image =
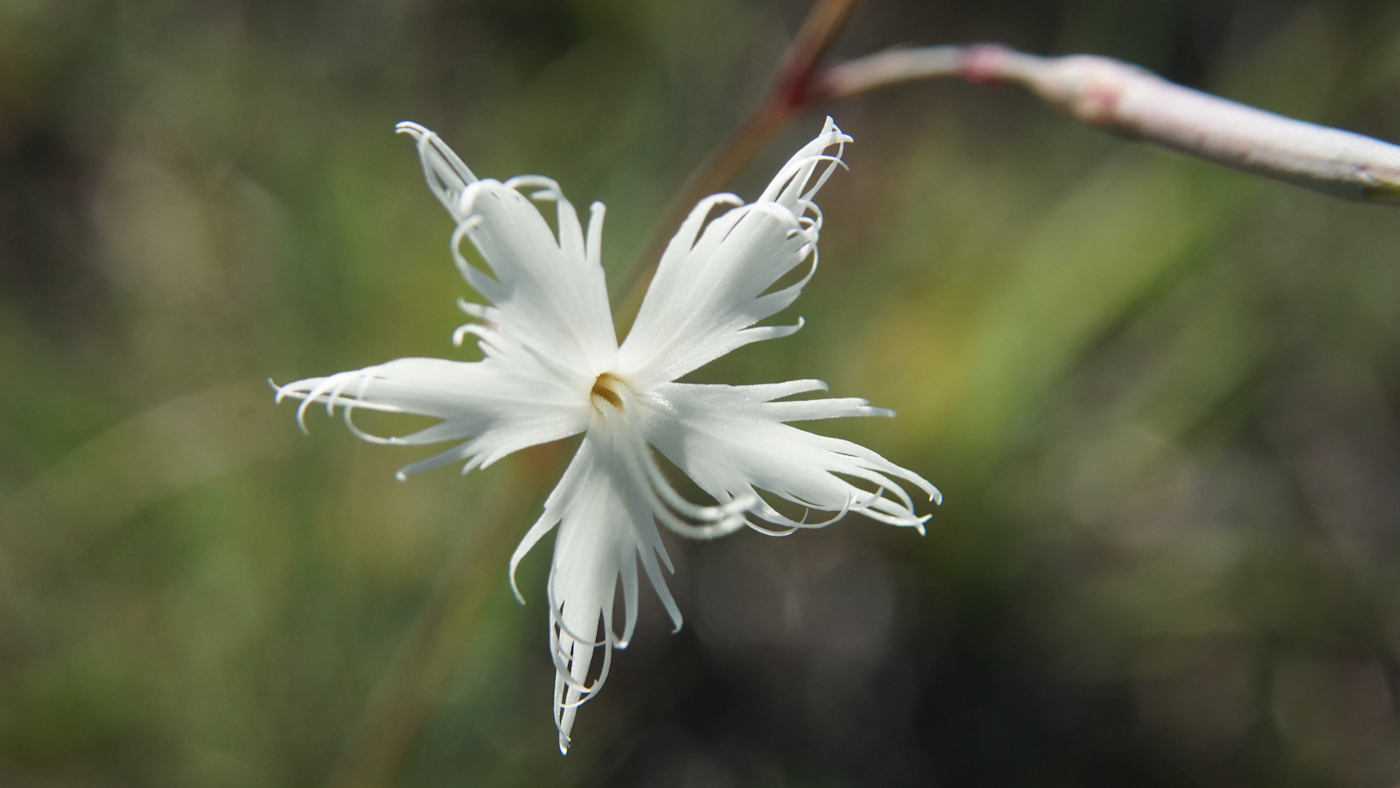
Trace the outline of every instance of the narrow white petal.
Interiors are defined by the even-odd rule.
[[[553,376],[540,367],[493,358],[474,363],[425,358],[406,358],[359,370],[294,382],[278,388],[278,399],[289,397],[303,400],[297,415],[303,426],[306,408],[319,402],[330,413],[341,407],[345,423],[358,437],[375,442],[412,445],[454,440],[471,439],[437,456],[404,467],[400,477],[450,462],[466,462],[465,470],[489,464],[517,450],[577,434],[587,427],[590,412],[587,399],[572,383]],[[386,437],[373,436],[359,429],[352,418],[356,409],[424,415],[443,421],[409,435]]]
[[[546,501],[544,513],[517,549],[511,563],[511,575],[525,553],[550,529],[558,527],[548,586],[551,652],[556,666],[554,703],[561,750],[566,750],[578,706],[595,695],[605,681],[613,647],[624,647],[635,629],[639,590],[637,563],[639,559],[678,628],[681,616],[664,582],[661,565],[671,568],[646,499],[640,494],[624,453],[631,450],[626,440],[597,416],[561,481]],[[624,620],[621,635],[611,620],[619,579],[624,593]],[[589,679],[596,649],[604,649],[604,669]]]
[[[399,128],[416,138],[428,185],[458,223],[450,244],[453,256],[467,281],[495,306],[475,312],[486,316],[508,337],[584,374],[594,376],[613,367],[618,349],[600,259],[601,205],[593,208],[590,237],[586,239],[576,212],[554,181],[538,176],[520,176],[503,183],[492,179],[478,180],[442,140],[422,126],[405,122]],[[489,266],[490,274],[471,264],[460,249],[469,240]],[[557,236],[534,202],[555,202]]]
[[[647,398],[640,398],[647,440],[714,498],[724,501],[763,490],[811,509],[831,512],[858,511],[885,523],[920,528],[928,516],[918,516],[900,482],[921,488],[933,501],[942,499],[937,489],[921,477],[852,442],[805,432],[783,422],[857,416],[892,415],[859,399],[822,399],[779,402],[776,398],[825,387],[815,380],[756,386],[669,384],[658,386]],[[760,500],[752,510],[757,516],[786,528],[813,527],[832,521],[812,522],[790,519]]]
[[[491,180],[480,180],[466,187],[460,201],[466,215],[454,235],[452,252],[468,282],[494,304],[501,331],[517,341],[534,348],[583,373],[595,376],[613,366],[617,348],[601,264],[591,257],[575,210],[553,183],[533,178],[512,180],[514,185],[543,187],[533,192],[533,199],[556,202],[559,231],[557,238],[533,201],[510,185]],[[490,267],[492,277],[471,265],[461,254],[461,240],[470,240]]]
[[[673,380],[747,343],[792,333],[795,327],[750,327],[792,304],[815,269],[821,214],[810,200],[839,160],[841,146],[850,140],[829,119],[821,134],[792,157],[756,203],[735,207],[706,224],[709,213],[719,205],[740,203],[733,195],[716,195],[700,202],[665,250],[633,328],[622,347],[619,369],[642,390]],[[810,266],[803,280],[768,293],[776,282],[805,262]],[[833,146],[839,149],[834,157],[822,152]]]

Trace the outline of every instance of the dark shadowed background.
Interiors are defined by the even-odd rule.
[[[427,452],[363,444],[315,411],[305,438],[266,385],[417,355],[473,358],[449,344],[463,285],[448,258],[449,220],[424,186],[413,146],[392,125],[410,118],[438,131],[481,176],[552,175],[576,204],[608,203],[604,259],[615,295],[624,292],[647,230],[692,168],[757,102],[808,4],[777,2],[0,0],[0,784],[7,786],[316,786],[383,769],[397,786],[1395,786],[1400,766],[1400,211],[1334,201],[1080,128],[1018,91],[945,82],[907,85],[800,115],[734,187],[750,198],[829,112],[857,140],[825,192],[822,269],[784,320],[808,319],[796,337],[748,347],[702,370],[694,379],[743,383],[811,377],[899,412],[898,419],[820,423],[820,431],[860,441],[937,483],[947,495],[924,537],[858,519],[780,540],[745,532],[711,544],[670,541],[686,628],[674,637],[649,590],[637,639],[617,657],[607,690],[581,711],[568,758],[556,753],[543,587],[549,542],[522,565],[523,608],[510,597],[504,559],[538,511],[572,446],[535,449],[464,478],[445,468],[398,484],[392,472]],[[833,56],[850,57],[893,45],[1000,40],[1037,53],[1093,52],[1125,58],[1179,81],[1291,115],[1400,141],[1400,7],[1393,3],[1127,0],[871,2],[859,9]]]

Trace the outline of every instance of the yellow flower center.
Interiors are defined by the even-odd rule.
[[[620,412],[624,406],[624,399],[623,392],[626,388],[625,383],[618,377],[610,372],[599,375],[590,393],[593,407],[601,411],[604,403],[610,405]]]

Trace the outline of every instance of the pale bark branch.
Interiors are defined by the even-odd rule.
[[[1009,83],[1023,85],[1040,98],[1081,121],[1133,139],[1146,140],[1201,159],[1345,199],[1400,205],[1400,147],[1363,135],[1292,119],[1175,84],[1145,70],[1110,58],[1087,55],[1045,58],[1022,53],[997,44],[966,47],[942,46],[884,52],[833,66],[820,75],[814,92],[830,99],[846,98],[883,86],[922,78],[956,76],[977,84]]]

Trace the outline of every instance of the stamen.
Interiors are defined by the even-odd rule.
[[[590,394],[594,407],[602,412],[601,400],[619,412],[624,409],[623,393],[626,388],[625,384],[616,376],[611,373],[602,373],[596,380]]]

